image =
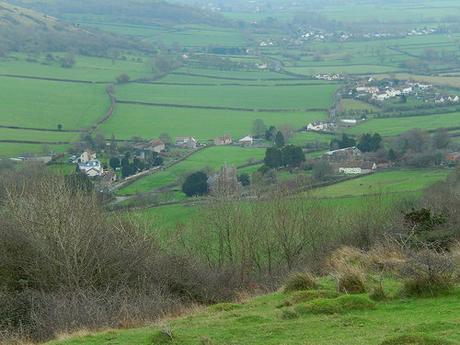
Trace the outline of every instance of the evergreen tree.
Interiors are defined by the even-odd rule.
[[[276,168],[282,166],[283,162],[282,161],[282,157],[281,150],[277,148],[273,147],[269,148],[267,148],[264,160],[265,165],[268,167],[272,168]]]
[[[275,137],[275,145],[279,148],[285,146],[285,140],[284,135],[280,132],[282,131],[278,131]]]
[[[207,184],[208,176],[203,172],[199,171],[188,176],[182,186],[182,191],[188,196],[195,196],[204,195],[208,194],[209,190],[208,183]]]

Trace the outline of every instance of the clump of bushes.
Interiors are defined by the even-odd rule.
[[[320,298],[295,307],[295,311],[301,315],[304,314],[335,314],[344,313],[355,310],[367,310],[375,308],[375,303],[365,296],[359,295],[343,295],[339,297],[334,299]]]
[[[306,290],[315,289],[317,285],[315,277],[309,273],[298,272],[293,274],[289,276],[285,284],[284,289],[285,292],[290,292]]]
[[[412,258],[408,260],[401,270],[401,275],[404,280],[403,294],[414,296],[423,296],[425,295],[432,296],[448,292],[454,284],[455,279],[455,267],[451,257],[444,253],[438,253],[431,250],[424,250],[414,254]]]

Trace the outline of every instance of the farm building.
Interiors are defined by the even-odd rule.
[[[325,158],[329,160],[336,161],[350,161],[355,160],[363,155],[362,154],[362,153],[357,147],[353,146],[354,147],[350,147],[331,151],[326,152],[324,155]]]
[[[250,146],[252,145],[254,141],[252,137],[251,136],[247,136],[243,138],[242,138],[238,141],[239,143],[240,144],[244,146]]]
[[[358,162],[354,163],[348,163],[342,166],[338,169],[340,173],[347,174],[347,175],[360,174],[364,174],[369,173],[377,169],[377,167],[376,163],[370,162]]]
[[[90,177],[96,177],[101,176],[104,172],[104,170],[102,164],[97,160],[91,160],[84,163],[79,163],[78,166],[80,172]]]
[[[96,160],[97,156],[96,153],[90,150],[87,150],[83,152],[77,160],[78,163],[86,163],[90,161]]]
[[[219,137],[215,138],[214,140],[214,144],[219,146],[220,145],[228,145],[232,144],[232,139],[230,135],[226,134],[226,135]]]
[[[316,121],[312,123],[309,123],[307,126],[307,131],[319,131],[317,132],[324,131],[332,131],[336,128],[336,124],[332,122]]]
[[[159,153],[165,150],[165,145],[161,140],[155,139],[145,143],[139,143],[135,145],[134,144],[134,149],[141,151],[146,151]]]
[[[197,147],[197,140],[194,138],[190,136],[191,137],[177,137],[176,140],[176,146],[186,148],[191,148],[193,149]]]

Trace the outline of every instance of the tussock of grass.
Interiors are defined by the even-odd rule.
[[[171,344],[173,341],[173,337],[163,331],[157,331],[152,337],[151,343],[152,345],[156,345]]]
[[[402,335],[404,336],[399,336],[388,339],[382,342],[381,345],[448,345],[452,344],[452,343],[442,339],[431,337],[424,335]]]
[[[375,303],[365,296],[349,295],[344,295],[337,298],[333,299],[320,298],[297,306],[295,309],[298,313],[302,315],[309,314],[338,314],[356,310],[369,310],[375,308]]]
[[[338,291],[346,293],[357,294],[364,293],[366,290],[364,280],[364,274],[357,268],[352,267],[348,267],[343,269],[342,271],[338,273]]]
[[[309,273],[304,273],[298,272],[300,273],[295,273],[289,276],[286,282],[284,289],[285,292],[290,292],[306,290],[314,289],[317,286],[315,277]]]
[[[281,311],[280,318],[284,320],[290,320],[298,318],[299,316],[298,312],[293,309],[289,308],[290,309],[284,309]]]
[[[330,299],[339,297],[340,294],[334,291],[328,290],[308,290],[304,291],[298,291],[293,293],[289,299],[290,304],[297,304],[302,303],[320,298],[323,298]]]
[[[241,308],[242,306],[238,304],[232,303],[220,303],[211,306],[208,308],[212,311],[219,311],[217,312],[224,311],[230,311]]]
[[[386,294],[382,285],[378,285],[374,287],[370,293],[369,296],[373,301],[382,301],[386,299],[388,299],[387,298]]]

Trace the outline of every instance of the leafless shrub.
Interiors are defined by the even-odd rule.
[[[127,219],[108,214],[101,209],[98,199],[95,195],[82,192],[68,186],[62,178],[46,174],[27,175],[2,177],[1,182],[0,257],[0,330],[10,338],[14,336],[35,340],[46,340],[58,334],[72,332],[81,329],[94,329],[118,327],[130,327],[154,320],[169,312],[174,312],[193,302],[210,303],[232,298],[235,292],[231,272],[211,270],[198,261],[186,256],[170,255],[158,246],[153,237],[137,224]]]
[[[404,293],[410,295],[434,295],[449,291],[453,284],[454,280],[454,266],[451,258],[445,253],[438,253],[431,250],[424,250],[414,254],[401,269],[401,276],[404,281]]]

